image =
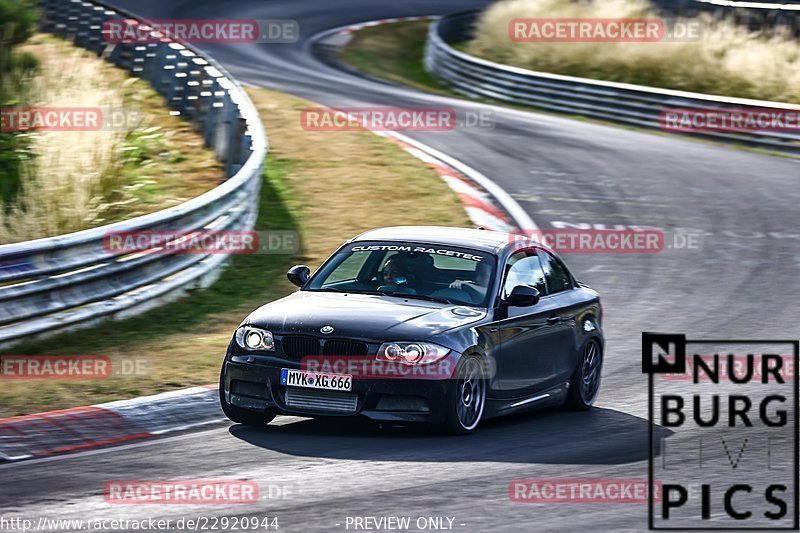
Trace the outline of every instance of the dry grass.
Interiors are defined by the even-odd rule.
[[[702,40],[691,42],[624,43],[530,43],[512,42],[507,32],[510,19],[530,17],[577,18],[631,18],[657,16],[645,0],[605,0],[594,2],[572,2],[568,0],[506,0],[493,5],[481,16],[476,38],[465,45],[467,52],[496,61],[541,71],[605,80],[640,84],[721,95],[800,103],[800,43],[782,31],[772,36],[759,35],[727,22],[716,22],[708,18],[702,18],[703,34]]]
[[[258,228],[301,231],[302,252],[293,257],[272,255],[238,256],[214,287],[143,316],[63,336],[13,350],[14,354],[70,355],[89,354],[111,357],[112,361],[146,358],[150,371],[146,377],[80,381],[5,381],[0,388],[0,417],[102,402],[216,382],[223,354],[237,324],[257,306],[290,293],[294,288],[283,275],[290,264],[303,262],[314,268],[346,239],[366,229],[397,224],[471,225],[458,199],[434,171],[396,145],[369,132],[309,132],[300,128],[300,110],[313,104],[297,98],[265,90],[248,91],[263,117],[271,145]]]
[[[180,118],[171,115],[161,99],[144,81],[128,77],[125,72],[99,60],[91,54],[59,39],[38,35],[18,50],[33,54],[40,62],[39,74],[32,80],[29,99],[33,106],[70,107],[99,107],[125,111],[130,117],[137,116],[141,119],[120,130],[86,131],[39,131],[31,133],[32,151],[37,156],[24,166],[21,178],[21,191],[11,205],[0,211],[0,243],[14,242],[67,233],[101,225],[166,208],[198,195],[216,186],[225,177],[211,150],[203,148],[202,137]]]
[[[254,101],[265,117],[272,145],[280,151],[282,147],[291,147],[291,158],[303,159],[303,165],[295,167],[291,179],[298,192],[298,199],[303,215],[303,230],[307,236],[304,245],[309,260],[316,265],[345,240],[362,231],[376,227],[410,224],[434,224],[448,226],[472,226],[456,196],[433,171],[389,141],[366,131],[341,132],[307,131],[300,127],[299,112],[310,104],[299,99],[275,98],[275,94],[264,91],[252,91]],[[276,115],[284,119],[276,121]]]

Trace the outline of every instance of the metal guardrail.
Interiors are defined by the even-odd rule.
[[[662,112],[680,109],[755,109],[800,110],[800,106],[796,105],[708,95],[544,73],[497,63],[469,55],[453,48],[451,44],[467,40],[471,37],[478,12],[467,12],[444,17],[430,27],[426,45],[424,61],[426,70],[458,92],[473,97],[481,97],[548,110],[639,127],[661,129]],[[787,153],[800,154],[800,134],[767,131],[737,132],[697,131],[687,135]]]
[[[101,3],[78,0],[43,0],[41,29],[67,38],[148,82],[164,97],[167,104],[203,133],[205,144],[214,149],[217,157],[224,165],[228,179],[216,188],[194,199],[169,209],[123,222],[62,236],[0,246],[0,345],[16,342],[31,336],[94,323],[105,318],[128,316],[174,297],[184,290],[207,285],[230,256],[224,254],[188,255],[161,253],[115,254],[108,249],[106,238],[110,233],[159,232],[187,233],[207,229],[217,231],[245,231],[253,228],[258,212],[258,201],[264,162],[268,149],[267,139],[256,109],[236,80],[220,65],[191,46],[164,39],[145,44],[107,44],[103,34],[103,22],[122,18],[142,25],[141,33],[149,32],[145,22],[128,13]]]

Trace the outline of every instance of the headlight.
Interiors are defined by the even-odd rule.
[[[390,361],[412,365],[419,365],[433,363],[442,359],[450,353],[450,350],[441,346],[432,343],[422,342],[392,342],[385,343],[380,347],[376,359],[382,361]]]
[[[250,326],[245,326],[240,328],[236,331],[235,338],[237,345],[244,349],[253,351],[257,350],[274,351],[274,339],[272,333],[268,331]]]

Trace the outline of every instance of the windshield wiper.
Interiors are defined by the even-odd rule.
[[[428,295],[411,293],[395,292],[390,291],[386,292],[376,291],[378,294],[382,294],[392,296],[432,301],[441,303],[445,303],[451,305],[455,303],[448,299],[441,297],[437,297]]]
[[[344,293],[353,294],[376,295],[382,295],[387,294],[381,291],[373,290],[369,290],[353,289],[349,290],[334,288],[320,288],[318,289],[307,289],[308,291],[313,292],[325,292]]]
[[[355,291],[352,291],[334,288],[320,288],[318,289],[307,289],[308,291],[313,292],[325,292],[346,293],[350,293]]]

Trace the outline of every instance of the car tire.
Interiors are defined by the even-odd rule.
[[[447,413],[444,429],[447,434],[456,435],[463,435],[473,433],[480,423],[485,407],[487,388],[487,384],[484,361],[480,356],[465,356],[460,360],[455,373],[455,382],[448,392]]]
[[[265,426],[274,419],[276,415],[269,411],[262,413],[240,408],[227,402],[224,390],[224,365],[220,376],[219,391],[219,395],[221,407],[227,418],[233,422],[250,426],[259,427]]]
[[[569,392],[565,407],[572,410],[583,411],[590,409],[596,399],[599,392],[602,371],[603,353],[600,342],[593,337],[587,341],[582,348],[578,364],[570,380]]]

